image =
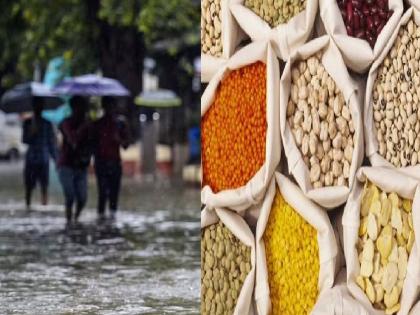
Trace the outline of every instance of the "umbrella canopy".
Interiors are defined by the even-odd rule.
[[[43,84],[38,82],[28,82],[26,83],[18,84],[13,88],[9,90],[4,93],[1,99],[0,109],[7,113],[18,113],[31,111],[33,110],[32,106],[34,97],[42,97],[44,100],[44,109],[54,109],[62,104],[62,100],[56,94],[52,92],[50,88]]]
[[[71,78],[67,78],[60,82],[52,89],[55,93],[63,95],[71,95],[94,96],[129,96],[130,92],[118,81],[114,79],[103,77],[97,75],[91,74],[87,74],[85,75],[79,76]]]
[[[144,91],[135,99],[135,103],[140,106],[165,108],[172,107],[176,107],[181,105],[181,100],[172,90],[158,89],[160,90],[148,91]]]

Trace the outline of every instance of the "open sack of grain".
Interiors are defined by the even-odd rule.
[[[210,208],[225,207],[238,211],[243,210],[261,201],[273,174],[280,160],[281,145],[279,125],[279,62],[269,42],[259,43],[250,44],[237,52],[217,73],[212,79],[203,94],[201,101],[201,111],[203,186],[201,194],[201,202]]]
[[[323,36],[300,47],[287,62],[280,81],[280,114],[281,134],[289,171],[294,177],[306,196],[326,208],[333,208],[342,204],[346,201],[355,177],[356,171],[363,161],[363,129],[361,108],[356,83],[351,78],[348,73],[339,51],[332,40],[327,36]]]
[[[232,211],[224,209],[220,209],[210,210],[206,208],[201,212],[201,314],[219,314],[252,315],[253,311],[252,305],[252,301],[255,279],[255,241],[254,236],[247,224],[242,217]]]
[[[336,271],[337,241],[327,213],[313,202],[306,198],[299,188],[287,178],[276,172],[261,207],[256,229],[256,258],[257,264],[255,294],[258,314],[306,314],[310,313],[320,294],[332,287]]]
[[[201,82],[209,82],[214,74],[222,67],[233,54],[240,42],[244,38],[244,34],[233,17],[229,8],[230,3],[238,2],[240,0],[201,0]]]
[[[326,31],[333,39],[342,53],[344,61],[349,68],[357,72],[362,73],[366,72],[371,64],[379,56],[390,39],[392,34],[398,23],[403,11],[403,5],[402,0],[374,0],[370,1],[354,0],[320,0],[320,14],[323,25]]]
[[[232,13],[235,17],[241,27],[245,32],[253,41],[268,40],[272,42],[277,54],[285,61],[300,45],[304,44],[311,35],[314,25],[315,18],[318,8],[318,0],[291,1],[273,0],[241,0],[234,2],[230,5]]]
[[[418,297],[420,276],[420,266],[418,254],[418,237],[420,229],[420,188],[417,180],[393,169],[381,167],[363,167],[358,171],[357,180],[345,208],[343,216],[344,247],[347,269],[347,284],[350,292],[363,306],[371,315],[396,314],[407,315]]]
[[[420,11],[410,7],[403,16],[399,24],[395,29],[390,40],[381,54],[371,67],[367,82],[364,119],[365,131],[366,154],[373,166],[385,166],[398,168],[413,176],[419,177],[420,165],[420,110],[419,106],[420,94]]]

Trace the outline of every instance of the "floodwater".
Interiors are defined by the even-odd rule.
[[[200,241],[199,206],[199,191],[194,188],[176,188],[161,180],[158,185],[144,184],[128,179],[124,180],[120,206],[121,210],[115,223],[96,224],[94,207],[95,199],[94,179],[90,180],[90,198],[88,207],[82,215],[82,225],[69,231],[64,230],[64,212],[61,206],[37,207],[31,212],[25,211],[22,203],[23,191],[21,187],[21,164],[11,166],[1,162],[0,169],[0,314],[62,315],[73,314],[135,315],[140,314],[199,314],[199,309]],[[52,177],[51,204],[62,204],[61,192],[53,172]]]

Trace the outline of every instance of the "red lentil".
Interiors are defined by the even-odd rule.
[[[213,103],[202,119],[202,145],[203,185],[209,185],[215,193],[222,190],[238,188],[246,184],[264,164],[267,126],[266,117],[266,65],[260,61],[230,72],[221,82],[216,92],[215,98]]]

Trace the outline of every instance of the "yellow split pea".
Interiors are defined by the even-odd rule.
[[[281,194],[277,191],[263,238],[266,250],[266,255],[270,292],[270,296],[272,304],[272,314],[290,315],[303,314],[309,314],[312,310],[317,298],[318,294],[319,260],[319,253],[316,229],[309,224],[286,202]]]

